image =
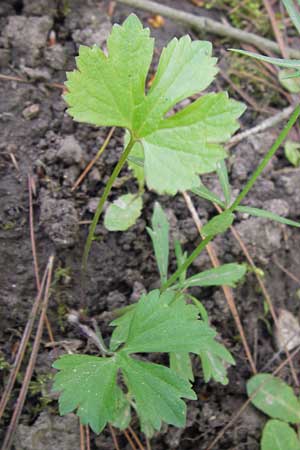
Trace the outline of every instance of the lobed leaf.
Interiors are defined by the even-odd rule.
[[[141,421],[143,431],[149,436],[149,429],[160,429],[162,421],[180,427],[184,427],[186,418],[186,405],[180,398],[196,399],[196,395],[192,389],[190,383],[186,380],[180,377],[169,368],[156,364],[133,359],[121,352],[118,356],[121,369],[124,376],[126,385],[136,404],[136,409]]]
[[[180,352],[173,352],[169,354],[170,368],[171,370],[175,372],[184,379],[192,381],[194,381],[194,378],[192,366],[190,355],[188,353]]]
[[[59,409],[61,416],[76,410],[82,424],[89,424],[92,430],[96,433],[100,433],[109,421],[113,421],[120,396],[119,389],[116,384],[117,367],[115,358],[105,358],[83,355],[64,355],[54,362],[53,367],[60,371],[55,376],[53,391],[61,391],[59,399]]]
[[[300,404],[291,387],[289,387],[286,383],[270,374],[259,374],[252,377],[247,384],[247,391],[249,396],[255,395],[251,401],[255,406],[266,414],[275,419],[280,419],[286,422],[295,423],[300,423]]]
[[[75,120],[100,125],[120,126],[127,129],[136,141],[131,153],[134,158],[144,161],[144,170],[131,160],[130,165],[142,187],[145,177],[148,187],[162,193],[173,194],[199,185],[198,174],[214,171],[217,163],[226,157],[226,153],[221,144],[231,136],[239,126],[237,120],[244,110],[244,105],[229,99],[226,93],[210,94],[198,99],[191,105],[167,118],[166,114],[180,101],[205,89],[212,81],[216,73],[216,58],[212,58],[212,45],[205,41],[191,41],[190,37],[174,38],[162,52],[154,81],[146,96],[145,91],[145,82],[153,52],[153,41],[149,36],[149,29],[143,29],[141,22],[135,15],[130,15],[121,26],[115,25],[108,40],[108,57],[96,45],[92,48],[81,47],[77,61],[77,70],[68,74],[66,101],[69,106],[69,112]]]
[[[227,370],[224,363],[235,365],[235,361],[230,353],[223,345],[216,341],[210,338],[206,344],[206,348],[199,352],[199,356],[201,360],[204,378],[205,382],[208,382],[212,379],[224,385],[228,384]]]

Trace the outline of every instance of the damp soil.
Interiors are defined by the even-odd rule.
[[[78,312],[82,321],[89,325],[95,318],[105,337],[109,337],[110,329],[108,325],[111,312],[138,299],[139,295],[158,286],[158,275],[151,244],[146,228],[150,221],[154,203],[158,198],[155,193],[145,192],[144,209],[135,226],[125,232],[109,232],[99,223],[89,260],[86,276],[81,275],[81,260],[88,229],[86,222],[91,220],[96,203],[122,150],[122,131],[115,132],[103,156],[75,192],[71,191],[74,181],[102,144],[109,130],[76,123],[67,115],[61,89],[55,85],[65,82],[65,71],[74,69],[74,60],[79,44],[104,44],[112,22],[121,22],[131,10],[118,4],[111,19],[107,15],[107,2],[73,0],[69,2],[57,2],[53,0],[0,1],[0,69],[2,74],[22,78],[29,83],[0,79],[0,286],[0,335],[2,387],[8,373],[5,362],[11,365],[36,292],[36,288],[30,240],[28,174],[34,179],[34,217],[37,252],[40,270],[44,269],[50,254],[55,254],[55,275],[48,315],[57,342],[65,342],[55,350],[48,346],[48,335],[44,334],[36,369],[15,441],[15,450],[60,449],[78,448],[78,426],[73,425],[76,418],[58,419],[56,400],[49,394],[48,381],[43,386],[43,393],[33,390],[37,383],[52,373],[51,364],[57,353],[66,351],[64,345],[87,352],[96,352],[94,348],[79,331],[68,323],[67,314],[73,310]],[[202,300],[208,311],[211,323],[219,331],[219,336],[235,357],[237,367],[229,368],[229,383],[226,387],[213,382],[205,385],[200,367],[195,361],[197,401],[188,403],[188,416],[186,429],[163,428],[151,441],[153,449],[205,450],[246,399],[245,385],[251,373],[239,336],[222,291],[218,289],[194,289],[193,293]],[[300,236],[297,230],[261,219],[237,215],[236,226],[256,264],[264,273],[264,279],[276,310],[287,309],[299,317],[299,286],[279,268],[277,262],[296,274],[300,273]],[[235,301],[259,371],[269,363],[268,370],[274,369],[284,357],[272,359],[277,350],[274,342],[271,319],[264,313],[264,299],[251,270],[242,284],[234,290]],[[294,219],[300,217],[300,169],[290,168],[280,149],[245,201],[250,205],[265,208]],[[278,129],[252,137],[231,149],[228,164],[234,194],[241,188],[278,133]],[[265,418],[250,405],[214,448],[257,450]],[[182,197],[159,197],[172,226],[172,235],[177,237],[188,252],[198,243],[198,234]],[[222,262],[245,261],[240,248],[228,232],[215,240],[216,251]],[[167,19],[163,27],[152,30],[158,51],[174,36],[189,33],[196,38],[194,31]],[[121,193],[134,192],[137,188],[128,170],[123,169],[118,189],[113,189],[111,200]],[[111,437],[106,430],[100,437],[92,436],[92,449],[114,449]],[[193,198],[200,218],[206,220],[215,213],[212,206],[204,200]],[[203,10],[187,1],[173,0],[164,3],[196,13],[217,14]],[[242,119],[242,128],[249,128],[264,118],[250,109]],[[202,254],[189,269],[191,274],[211,266],[207,255]],[[220,56],[222,67],[226,69],[224,49],[215,36],[202,36],[215,42],[215,52]],[[215,176],[207,176],[202,180],[213,190],[217,189]],[[7,425],[18,391],[18,383],[5,418]],[[47,444],[41,444],[37,437],[42,429],[48,433]],[[119,437],[121,449],[130,448],[121,433]],[[146,25],[150,14],[136,11]],[[289,370],[285,368],[282,373],[286,381],[292,383]],[[228,87],[219,80],[213,90]],[[296,372],[300,370],[299,357],[295,362]],[[172,256],[170,271],[175,269],[175,262]],[[2,425],[0,433],[0,441],[6,428]],[[57,42],[49,45],[54,33]],[[134,420],[133,426],[137,431],[138,425]]]

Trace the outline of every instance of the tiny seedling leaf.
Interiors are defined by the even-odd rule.
[[[207,338],[215,336],[215,331],[198,318],[198,310],[192,305],[186,304],[182,298],[176,299],[173,292],[168,291],[160,295],[159,291],[155,290],[150,292],[147,296],[142,297],[134,310],[134,314],[129,327],[129,331],[123,351],[128,353],[149,352],[190,352],[197,353],[202,344]]]
[[[284,146],[284,149],[285,155],[288,160],[293,166],[298,167],[299,167],[300,163],[300,144],[297,142],[289,140],[287,140]]]
[[[236,208],[236,212],[237,211],[251,215],[268,219],[284,224],[297,227],[300,227],[300,223],[289,219],[287,219],[269,211],[257,208],[245,206],[239,206]]]
[[[225,363],[233,365],[236,363],[230,353],[223,345],[212,339],[211,339],[206,342],[207,348],[198,353],[202,364],[203,372],[205,382],[208,382],[212,379],[224,385],[228,384],[227,371]]]
[[[280,419],[286,422],[295,423],[300,422],[300,402],[294,394],[292,388],[287,385],[286,383],[270,374],[259,374],[252,377],[247,384],[247,391],[249,396],[255,395],[251,400],[256,407],[272,418],[276,419]]]
[[[145,96],[146,78],[152,58],[154,42],[149,36],[149,29],[144,29],[138,18],[132,13],[121,26],[115,24],[107,41],[108,57],[97,45],[91,48],[80,46],[77,62],[77,70],[68,73],[66,85],[68,90],[65,98],[69,106],[68,112],[77,121],[90,123],[99,126],[119,126],[128,130],[136,143],[132,150],[133,157],[144,159],[144,174],[148,187],[162,193],[173,194],[199,185],[198,175],[215,170],[217,162],[225,158],[226,153],[222,145],[239,127],[237,119],[244,111],[244,105],[228,98],[227,93],[209,94],[200,98],[190,105],[167,118],[166,114],[177,104],[186,98],[202,91],[209,86],[217,73],[216,58],[212,58],[212,45],[205,41],[191,41],[190,37],[174,38],[162,52],[155,77],[151,87]],[[143,173],[131,160],[130,165],[141,186],[143,182]]]
[[[54,362],[53,367],[60,371],[55,376],[55,380],[53,388],[54,391],[62,391],[59,398],[59,411],[62,416],[77,409],[77,414],[80,418],[82,424],[89,424],[92,429],[95,433],[100,433],[107,423],[115,419],[115,414],[120,396],[116,383],[117,367],[115,358],[105,358],[83,355],[64,355]]]
[[[207,223],[202,227],[202,232],[204,236],[214,236],[218,234],[220,234],[226,231],[232,224],[234,219],[234,214],[229,211],[225,211],[220,214],[214,217]]]
[[[154,211],[152,217],[152,228],[146,228],[151,238],[158,267],[162,285],[167,281],[168,268],[169,252],[169,225],[167,217],[162,208],[158,202],[156,202],[154,207]]]
[[[230,204],[231,198],[231,189],[229,181],[227,168],[224,160],[220,161],[216,164],[217,173],[222,190],[224,195],[226,207]]]
[[[183,286],[185,288],[195,286],[215,286],[226,285],[234,287],[239,280],[245,275],[247,269],[245,265],[234,263],[228,263],[215,268],[204,271],[189,278],[184,281]]]
[[[265,426],[263,430],[261,445],[261,450],[300,450],[300,442],[294,429],[288,424],[278,420],[269,420]]]
[[[134,225],[138,217],[140,216],[142,208],[142,201],[141,197],[133,194],[127,194],[121,196],[112,203],[108,207],[105,214],[104,220],[104,224],[106,228],[110,231],[124,231],[133,225]]]
[[[196,395],[192,389],[190,383],[186,380],[178,375],[170,369],[161,365],[142,361],[131,358],[122,352],[118,356],[125,382],[136,404],[136,409],[141,421],[142,427],[142,431],[149,435],[149,428],[160,429],[162,421],[180,427],[184,427],[186,418],[186,406],[181,398],[196,399]]]

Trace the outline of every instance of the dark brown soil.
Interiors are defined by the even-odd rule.
[[[2,74],[34,80],[32,84],[0,79],[0,172],[0,284],[0,341],[1,355],[11,365],[17,343],[25,325],[36,290],[30,240],[27,175],[33,174],[36,186],[34,204],[36,240],[39,265],[43,269],[50,254],[55,253],[55,282],[48,315],[57,341],[81,339],[81,351],[94,351],[86,346],[86,338],[68,324],[66,314],[71,308],[79,312],[88,325],[93,317],[97,320],[105,336],[109,336],[108,312],[136,300],[139,292],[157,287],[158,276],[150,240],[146,232],[157,195],[147,192],[144,197],[145,205],[142,216],[134,227],[123,233],[109,233],[99,224],[97,230],[98,239],[93,245],[86,277],[82,280],[80,266],[88,226],[80,223],[92,218],[93,206],[100,195],[122,149],[122,131],[116,131],[102,158],[77,191],[72,193],[71,188],[76,178],[104,141],[108,130],[75,123],[68,117],[60,89],[46,84],[64,82],[66,70],[72,70],[79,43],[105,42],[111,22],[105,13],[108,3],[97,0],[61,2],[50,0],[1,0],[0,5],[0,69]],[[245,384],[251,374],[236,328],[221,289],[195,290],[194,294],[204,302],[212,323],[236,359],[236,367],[229,370],[230,381],[227,387],[213,382],[205,385],[200,367],[196,367],[197,376],[195,386],[199,400],[189,403],[187,427],[182,431],[166,427],[151,440],[153,449],[204,450],[246,399]],[[298,285],[277,267],[273,257],[295,274],[300,274],[300,236],[298,230],[260,219],[239,215],[235,224],[258,267],[264,271],[266,283],[275,308],[284,308],[299,316]],[[300,170],[289,167],[281,151],[273,160],[250,194],[247,203],[297,219],[300,215]],[[235,290],[235,298],[251,350],[256,352],[257,369],[261,371],[276,352],[269,316],[264,316],[263,298],[253,274],[249,273],[244,284]],[[229,164],[232,184],[236,192],[244,183],[278,133],[278,129],[255,136],[232,149]],[[215,449],[240,449],[257,450],[265,418],[250,406],[218,444]],[[171,218],[174,231],[189,252],[196,246],[198,235],[182,196],[159,198]],[[21,420],[27,434],[43,410],[52,415],[57,414],[55,399],[44,405],[31,390]],[[228,232],[215,240],[216,250],[222,262],[244,261],[244,255]],[[167,19],[162,28],[152,30],[159,51],[170,38],[193,32]],[[45,333],[34,378],[50,373],[54,352],[45,345],[49,340]],[[114,449],[110,436],[106,431],[101,437],[92,436],[92,449]],[[209,218],[214,212],[209,203],[194,198],[201,219]],[[199,13],[199,8],[186,1],[170,0],[162,3]],[[191,273],[210,267],[209,259],[204,254],[193,264]],[[242,127],[250,127],[262,120],[250,111],[244,115]],[[117,6],[112,21],[122,21],[131,9]],[[111,197],[136,187],[131,179],[119,189],[114,189]],[[48,46],[50,30],[55,30],[57,45]],[[59,437],[52,445],[67,450],[75,444],[64,445]],[[213,176],[206,176],[205,183],[214,189],[216,184]],[[17,388],[5,419],[7,424],[17,393]],[[217,40],[210,36],[204,37],[215,42],[217,53],[223,54]],[[273,370],[282,358],[278,356],[267,370]],[[283,373],[286,381],[293,383],[287,368]],[[130,448],[120,434],[121,449]],[[15,450],[30,449],[18,441]],[[138,12],[140,18],[146,22],[149,14]],[[299,357],[294,363],[299,374]],[[5,380],[8,372],[5,368],[1,371]],[[13,164],[11,155],[17,160],[18,168]],[[125,169],[121,175],[129,175]]]

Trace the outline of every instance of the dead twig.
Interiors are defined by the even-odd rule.
[[[80,450],[86,450],[85,447],[85,441],[84,426],[80,423],[79,422],[80,436]],[[80,422],[80,419],[79,420]]]
[[[291,279],[297,283],[300,284],[300,279],[287,269],[278,261],[276,257],[273,257],[274,264],[280,269]]]
[[[31,380],[39,349],[43,331],[46,313],[47,308],[49,299],[50,288],[52,277],[53,268],[54,256],[50,256],[47,267],[47,279],[45,289],[45,293],[43,301],[41,307],[41,312],[36,335],[34,341],[31,354],[22,385],[10,423],[6,433],[2,447],[2,450],[10,450],[19,420],[25,401],[28,390],[29,384]]]
[[[133,437],[133,438],[138,446],[139,449],[141,450],[145,450],[142,444],[137,435],[134,431],[131,426],[128,426],[128,429]]]
[[[115,432],[112,426],[110,425],[112,424],[108,424],[109,428],[112,438],[115,448],[115,450],[120,450],[120,449],[117,439]]]
[[[282,57],[288,59],[289,55],[286,49],[284,41],[282,35],[278,26],[276,18],[271,4],[269,0],[263,0],[263,2],[268,14],[276,40],[280,49],[280,50]]]
[[[81,183],[96,162],[100,157],[106,148],[115,130],[115,127],[112,127],[109,132],[106,138],[101,147],[95,156],[89,163],[78,178],[71,189],[72,193]]]
[[[90,434],[89,425],[87,425],[85,426],[86,436],[86,450],[91,450],[90,443]]]
[[[118,0],[119,3],[127,4],[132,7],[141,9],[152,13],[153,14],[158,14],[168,18],[185,24],[201,32],[208,32],[220,36],[236,40],[238,43],[243,42],[250,44],[261,49],[266,49],[277,54],[280,54],[280,49],[277,43],[268,39],[260,37],[255,34],[247,32],[205,17],[203,17],[172,8],[149,0]],[[289,57],[293,58],[300,59],[300,51],[288,48]]]
[[[137,449],[129,434],[127,430],[125,429],[123,432],[128,442],[132,449],[133,450],[137,450]]]
[[[232,290],[229,286],[222,286],[223,291],[228,305],[237,327],[240,334],[244,349],[250,366],[253,374],[257,373],[256,367],[251,353],[249,347],[243,328],[236,306]],[[189,210],[196,226],[200,235],[202,236],[202,224],[198,216],[197,212],[191,199],[189,195],[184,191],[183,196]],[[212,243],[209,243],[206,248],[210,258],[213,266],[216,267],[221,266]]]
[[[231,138],[226,146],[228,148],[230,148],[237,144],[243,140],[253,135],[255,135],[275,126],[290,116],[294,109],[294,106],[289,106],[284,109],[278,113],[266,119],[258,125],[243,132],[239,133],[235,135]]]

